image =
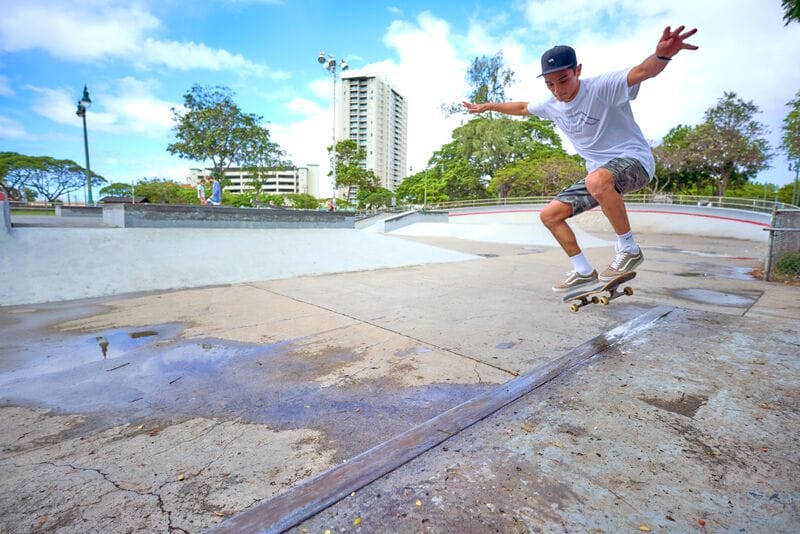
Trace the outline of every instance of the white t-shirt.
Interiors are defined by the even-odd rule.
[[[582,80],[576,97],[570,102],[559,102],[553,96],[543,103],[528,103],[528,113],[553,121],[570,140],[577,151],[586,161],[587,170],[591,172],[614,158],[635,158],[642,164],[652,179],[655,172],[655,163],[651,149],[635,120],[629,102],[637,97],[639,84],[628,88],[627,81],[628,69]]]

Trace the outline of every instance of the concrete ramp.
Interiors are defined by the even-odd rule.
[[[9,234],[5,234],[0,252],[0,305],[6,306],[105,296],[134,292],[186,288],[286,278],[298,276],[384,268],[431,263],[464,261],[478,257],[392,237],[350,229],[288,229],[98,228],[88,229],[66,228],[16,228]]]
[[[547,229],[539,221],[526,223],[522,222],[514,223],[503,222],[473,221],[463,221],[451,217],[449,223],[418,223],[393,231],[392,235],[451,237],[465,240],[522,245],[559,247],[559,245]],[[572,227],[582,248],[590,248],[610,246],[614,243],[590,235],[579,228]]]

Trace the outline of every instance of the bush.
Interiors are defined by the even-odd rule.
[[[800,251],[797,252],[784,254],[776,264],[775,270],[779,275],[790,276],[800,278]]]

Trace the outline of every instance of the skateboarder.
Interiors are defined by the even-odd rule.
[[[577,61],[575,52],[570,46],[557,46],[545,52],[541,58],[542,76],[553,97],[541,103],[513,102],[475,104],[464,101],[465,108],[472,113],[492,111],[513,115],[534,115],[554,121],[585,160],[588,173],[585,178],[564,189],[542,210],[540,218],[570,258],[573,269],[564,281],[553,285],[553,291],[561,293],[606,282],[634,269],[645,259],[632,233],[622,195],[643,188],[654,175],[655,163],[650,147],[634,119],[629,102],[637,96],[641,82],[657,76],[680,50],[695,50],[699,48],[684,41],[698,31],[680,26],[673,30],[668,25],[663,32],[653,53],[637,66],[580,81],[581,65]],[[598,275],[582,252],[566,219],[599,205],[617,235],[616,255],[608,267]]]

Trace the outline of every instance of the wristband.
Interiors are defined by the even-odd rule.
[[[667,61],[671,61],[671,58],[669,57],[657,55],[656,58],[662,60]]]

